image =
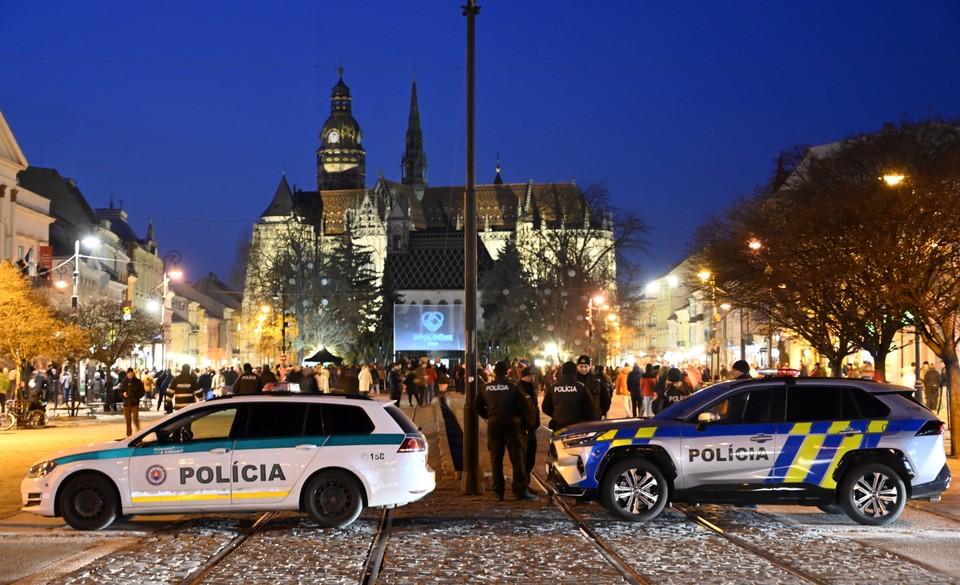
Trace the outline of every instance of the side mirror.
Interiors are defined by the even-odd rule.
[[[720,418],[716,412],[712,411],[707,411],[699,413],[697,420],[698,423],[712,423],[718,421]]]

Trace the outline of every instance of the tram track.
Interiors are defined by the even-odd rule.
[[[207,559],[197,568],[180,581],[177,585],[199,585],[205,582],[218,580],[217,572],[231,557],[243,555],[243,548],[251,543],[257,534],[262,532],[270,522],[280,517],[280,512],[272,511],[261,514],[253,524],[242,530],[223,547]],[[394,517],[395,508],[384,508],[381,513],[369,547],[356,580],[360,585],[372,585],[377,582],[385,557]],[[411,420],[415,422],[419,408],[418,404],[411,416]],[[293,520],[288,514],[285,520]],[[301,522],[307,521],[300,518]]]

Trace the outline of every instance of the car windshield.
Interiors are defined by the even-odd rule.
[[[695,393],[689,397],[673,404],[653,417],[656,420],[675,419],[685,419],[713,401],[729,389],[731,382],[722,382]]]

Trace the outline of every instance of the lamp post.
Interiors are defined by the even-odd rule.
[[[163,255],[163,278],[160,287],[162,287],[161,312],[160,316],[161,324],[161,361],[160,359],[161,369],[168,369],[166,349],[167,339],[167,334],[172,317],[172,295],[170,295],[169,285],[172,280],[179,280],[184,275],[177,265],[182,260],[182,256],[177,250],[172,250]],[[169,269],[168,270],[168,265],[172,265]]]
[[[595,328],[595,324],[593,316],[594,308],[599,316],[602,309],[608,309],[609,305],[605,305],[606,300],[604,296],[600,294],[598,294],[588,299],[587,313],[588,329],[588,340],[587,353],[593,358],[593,335]]]
[[[915,347],[914,358],[914,369],[915,379],[914,386],[916,401],[923,403],[920,357],[921,357],[920,346],[921,338],[918,317],[914,316],[914,343]],[[899,172],[891,172],[880,177],[887,187],[896,188],[900,186],[907,177]]]
[[[717,352],[714,351],[715,324],[719,318],[716,301],[716,285],[715,280],[711,272],[707,270],[702,270],[697,275],[701,282],[710,286],[711,300],[711,318],[706,332],[707,343],[710,362],[709,365],[711,377],[717,372],[718,365],[714,356],[719,357]]]

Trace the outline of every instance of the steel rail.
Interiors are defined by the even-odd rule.
[[[228,556],[235,551],[247,541],[251,536],[263,528],[278,512],[272,511],[264,513],[249,527],[243,530],[219,551],[181,581],[179,585],[195,585],[202,582],[205,576]]]
[[[595,531],[592,526],[544,481],[536,473],[532,473],[531,477],[548,495],[553,503],[572,520],[576,523],[582,536],[595,547],[603,558],[621,573],[625,580],[633,585],[651,585],[651,581],[638,572],[609,545],[604,538]]]
[[[758,547],[751,544],[745,540],[727,533],[723,528],[714,524],[687,508],[673,503],[672,507],[703,527],[720,536],[739,547],[762,558],[776,567],[789,573],[805,581],[819,585],[827,585],[828,582],[818,576],[798,568]]]

